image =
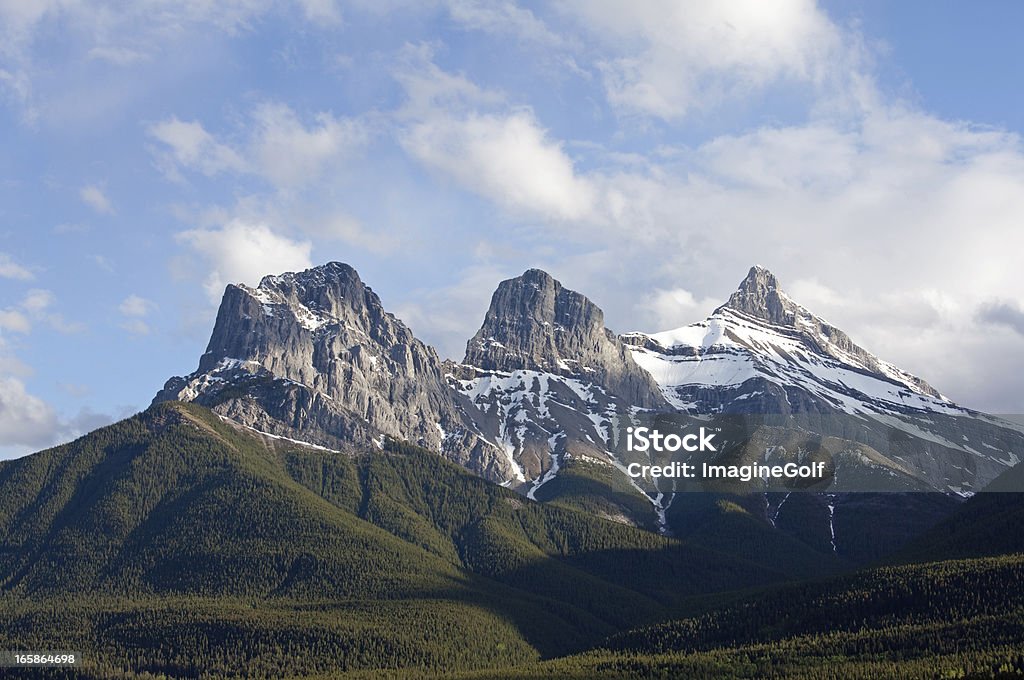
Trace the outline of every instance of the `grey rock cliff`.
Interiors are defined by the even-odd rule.
[[[504,482],[510,475],[508,462],[494,446],[483,441],[464,413],[464,398],[448,388],[437,353],[415,337],[409,328],[384,309],[379,298],[348,265],[334,262],[302,272],[265,277],[256,288],[230,284],[225,291],[211,339],[195,373],[168,381],[154,401],[177,400],[194,401],[244,425],[270,433],[332,447],[366,446],[384,434],[448,453],[456,461],[489,478]]]
[[[532,499],[553,500],[563,493],[572,498],[574,482],[581,474],[616,477],[623,462],[614,451],[619,428],[636,412],[668,410],[668,405],[652,377],[635,363],[627,347],[605,326],[603,312],[585,296],[566,288],[544,271],[532,269],[518,277],[499,283],[480,329],[468,343],[464,363],[451,371],[450,385],[474,406],[477,422],[484,423],[498,445],[504,449],[515,466],[515,485]],[[662,499],[649,497],[623,479],[622,489],[614,484],[588,484],[589,491],[603,496],[586,501],[600,503],[604,517],[649,526]]]
[[[521,276],[501,282],[493,295],[481,328],[468,343],[464,363],[481,369],[502,371],[533,370],[563,376],[576,377],[602,387],[610,394],[643,408],[660,408],[667,406],[657,385],[649,375],[634,362],[627,347],[605,326],[602,310],[580,293],[565,288],[546,272],[531,268]]]

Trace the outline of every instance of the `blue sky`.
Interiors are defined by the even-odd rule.
[[[991,412],[1024,413],[1018,375],[1024,374],[1024,278],[1019,265],[1024,244],[1024,115],[1020,3],[862,2],[611,2],[575,0],[544,4],[461,0],[341,2],[0,0],[0,456],[23,455],[143,408],[168,377],[193,371],[208,338],[223,285],[333,260],[349,262],[418,335],[455,359],[479,324],[496,283],[536,265],[601,304],[612,329],[658,331],[699,320],[725,299],[754,262],[773,269],[793,297],[884,358],[924,377],[956,402]]]

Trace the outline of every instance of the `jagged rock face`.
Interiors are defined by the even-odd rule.
[[[338,262],[301,272],[265,277],[257,288],[230,284],[225,292],[211,339],[196,372],[183,378],[172,378],[154,400],[194,400],[244,425],[272,433],[336,447],[353,443],[365,446],[382,433],[434,449],[450,451],[455,460],[481,474],[503,482],[511,474],[507,460],[493,446],[483,442],[465,418],[460,396],[448,389],[436,351],[413,336],[411,330],[384,309],[377,295],[360,280],[354,269]]]
[[[925,381],[879,359],[853,342],[846,333],[822,320],[788,297],[781,288],[776,277],[768,270],[759,266],[753,266],[747,276],[725,304],[715,310],[715,314],[731,311],[777,326],[792,328],[802,335],[806,343],[818,352],[884,377],[908,384],[917,392],[941,399],[942,395]]]
[[[797,318],[797,307],[779,288],[777,278],[769,271],[757,265],[750,269],[747,276],[725,304],[718,311],[724,307],[762,319],[772,324],[794,326]]]
[[[618,427],[637,410],[663,410],[669,408],[653,379],[634,362],[626,346],[604,326],[603,312],[583,295],[565,288],[544,271],[534,269],[498,285],[481,328],[468,343],[464,364],[453,369],[449,384],[476,408],[476,421],[482,423],[515,466],[517,487],[533,499],[542,498],[553,488],[544,486],[574,466],[621,467],[622,463],[612,451]],[[643,518],[629,517],[629,512],[615,509],[613,513],[641,523]],[[642,496],[641,491],[624,481],[627,493]],[[608,507],[622,507],[613,493]],[[660,502],[645,496],[657,509]]]
[[[519,277],[501,282],[493,296],[481,328],[468,343],[464,363],[484,370],[501,371],[528,370],[573,377],[601,386],[608,392],[642,408],[660,408],[666,405],[660,391],[649,375],[637,366],[624,344],[604,326],[603,312],[585,296],[565,288],[547,273],[532,268]]]

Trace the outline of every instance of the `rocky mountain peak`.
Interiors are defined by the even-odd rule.
[[[504,370],[528,369],[557,370],[559,361],[579,350],[583,344],[599,344],[605,333],[602,311],[584,296],[569,289],[542,270],[530,269],[521,276],[503,281],[497,287],[480,329],[467,345],[466,362],[485,369]]]
[[[264,432],[337,448],[355,443],[364,446],[384,435],[413,441],[434,450],[451,448],[457,461],[500,482],[510,477],[509,465],[493,447],[482,444],[458,403],[461,397],[450,390],[435,350],[415,337],[407,325],[385,310],[380,300],[349,265],[333,262],[307,270],[264,277],[256,288],[234,283],[226,288],[207,349],[193,374],[170,379],[153,401],[195,401],[236,422]]]
[[[728,309],[761,319],[776,325],[794,325],[803,310],[784,293],[775,275],[765,268],[756,265],[751,268],[743,281],[725,304],[718,308],[716,312]]]
[[[369,299],[365,299],[365,293],[370,290],[361,280],[357,272],[351,266],[338,262],[332,262],[300,272],[289,272],[279,275],[264,276],[255,290],[281,294],[284,298],[324,308],[360,306],[368,302],[377,307],[381,306],[379,299],[371,292]]]
[[[324,339],[341,336],[346,343],[354,332],[364,339],[388,346],[414,343],[412,333],[397,319],[385,311],[378,296],[362,282],[357,272],[345,263],[332,262],[303,271],[265,276],[256,288],[240,284],[230,284],[226,288],[207,350],[200,362],[199,371],[209,371],[224,359],[250,359],[263,364],[270,370],[290,379],[306,382],[312,361],[301,369],[303,376],[290,375],[297,367],[291,359],[311,351],[311,346]],[[366,344],[353,337],[349,345]]]
[[[659,389],[650,377],[634,363],[628,351],[615,335],[605,327],[602,310],[582,294],[564,287],[547,272],[531,268],[518,277],[501,282],[493,295],[481,328],[468,343],[464,363],[485,370],[503,371],[532,370],[566,376],[577,376],[589,382],[600,385],[640,406],[655,407],[664,405]]]
[[[925,381],[882,360],[854,342],[845,332],[812,313],[789,297],[783,290],[777,277],[766,268],[754,265],[727,302],[716,309],[710,319],[697,326],[704,329],[713,319],[728,326],[737,323],[743,326],[758,327],[769,333],[781,333],[787,337],[798,338],[803,347],[817,355],[837,360],[858,371],[905,385],[918,393],[942,400],[942,395]],[[651,337],[657,341],[670,340],[678,331],[652,335],[634,334],[628,338],[631,344],[651,348]],[[689,351],[685,346],[677,346],[672,351],[683,354]],[[744,319],[729,318],[733,312],[748,318]],[[731,332],[733,339],[739,336],[734,328]],[[751,347],[759,352],[764,350]]]

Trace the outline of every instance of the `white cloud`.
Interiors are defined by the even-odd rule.
[[[28,318],[24,314],[17,310],[9,309],[0,310],[0,329],[21,333],[27,333],[31,331],[31,324]]]
[[[0,448],[5,448],[21,446],[28,447],[42,447],[54,443],[56,433],[60,428],[59,418],[53,408],[40,398],[29,393],[21,380],[12,376],[0,376]]]
[[[102,189],[96,185],[87,185],[80,189],[79,193],[80,199],[98,213],[105,214],[111,214],[114,212],[111,202]]]
[[[142,318],[149,315],[156,307],[156,303],[135,294],[131,294],[122,301],[118,307],[119,312],[127,318],[118,326],[133,335],[149,335],[151,328]]]
[[[603,60],[602,67],[607,98],[616,108],[673,120],[697,109],[706,110],[758,90],[774,82],[786,80],[816,84],[829,77],[825,70],[844,65],[851,57],[843,53],[842,35],[813,0],[786,0],[768,3],[758,0],[735,0],[728,2],[646,0],[624,3],[607,0],[574,0],[566,6],[574,18],[605,43],[614,56]]]
[[[41,313],[54,304],[56,298],[51,291],[40,289],[31,289],[26,295],[21,304],[24,309],[30,313],[35,314]]]
[[[85,325],[79,322],[69,322],[59,313],[50,311],[56,301],[56,297],[51,291],[40,289],[31,289],[26,294],[16,309],[10,308],[0,311],[0,328],[5,327],[18,332],[27,333],[31,331],[32,322],[43,322],[53,330],[63,334],[73,334],[85,330]]]
[[[1008,309],[988,310],[984,333],[977,333],[977,310],[994,298],[1024,299],[1024,283],[1014,253],[1024,252],[1024,146],[1018,134],[943,120],[887,97],[874,86],[855,35],[840,33],[812,3],[789,3],[780,14],[729,18],[730,8],[695,8],[695,44],[707,46],[718,29],[749,37],[737,42],[726,36],[705,55],[694,55],[692,45],[679,45],[689,33],[670,34],[680,19],[668,17],[661,28],[650,4],[602,29],[620,52],[605,63],[606,84],[622,109],[674,119],[700,106],[714,106],[786,79],[800,81],[818,94],[804,122],[763,127],[709,139],[692,147],[646,149],[627,159],[596,144],[571,146],[552,136],[530,109],[509,107],[505,97],[434,66],[429,48],[411,49],[397,77],[409,96],[398,117],[403,147],[417,161],[523,219],[540,221],[548,229],[494,235],[495,247],[536,251],[515,261],[527,267],[545,259],[541,247],[561,252],[560,265],[589,297],[605,301],[610,327],[658,330],[697,321],[728,297],[751,264],[761,263],[776,271],[796,299],[844,330],[870,350],[922,376],[955,399],[975,408],[1024,411],[1024,399],[1012,389],[1010,372],[991,370],[984,357],[1024,355]],[[427,334],[454,346],[455,323],[423,312],[438,305],[409,305],[408,312]],[[665,101],[643,100],[642,86],[682,76],[659,90]],[[569,149],[600,161],[578,166]],[[970,361],[949,362],[967,351]]]
[[[110,416],[83,407],[75,417],[64,418],[45,400],[30,392],[22,378],[32,374],[31,368],[22,363],[8,351],[4,339],[0,335],[0,459],[19,456],[71,439],[113,421]],[[81,396],[83,386],[74,386],[75,396]]]
[[[251,224],[235,220],[218,229],[199,229],[182,232],[176,236],[179,241],[188,245],[204,260],[210,271],[202,284],[212,303],[219,301],[227,284],[240,282],[255,286],[263,276],[288,271],[299,271],[312,267],[311,256],[312,244],[308,241],[295,241],[275,233],[265,224]]]
[[[0,253],[0,277],[11,279],[24,280],[31,280],[34,276],[30,270],[14,261],[10,255],[6,253]]]
[[[167,147],[166,153],[170,156],[164,158],[164,167],[167,172],[177,172],[177,167],[190,167],[209,177],[225,171],[243,171],[247,166],[238,154],[228,146],[221,144],[197,121],[185,122],[173,117],[149,127],[149,135]]]
[[[977,310],[976,318],[984,323],[1004,326],[1012,329],[1024,337],[1024,311],[1018,303],[1011,301],[1004,301],[1000,302],[986,302]]]
[[[446,5],[451,18],[460,25],[468,29],[485,31],[489,33],[510,35],[525,43],[553,46],[561,46],[565,39],[552,31],[531,10],[520,7],[515,3],[507,1],[500,2],[473,0],[447,0]]]
[[[11,352],[2,334],[3,330],[19,330],[27,333],[30,329],[29,321],[19,312],[13,312],[21,316],[22,328],[13,328],[7,322],[12,318],[12,310],[0,310],[0,459],[22,455],[72,438],[112,420],[108,417],[84,408],[75,418],[64,420],[53,407],[43,399],[29,391],[24,380],[35,372]],[[30,291],[20,306],[40,313],[50,306],[53,299],[49,291]]]
[[[342,15],[339,4],[336,0],[299,0],[298,3],[302,9],[306,19],[317,24],[335,26],[342,23]]]
[[[135,294],[131,294],[122,301],[118,308],[121,313],[126,316],[141,317],[147,316],[156,306],[154,302],[139,296]]]
[[[24,120],[33,125],[43,113],[54,113],[61,105],[59,98],[66,93],[68,82],[57,77],[64,72],[76,72],[77,65],[87,60],[99,61],[126,69],[140,64],[180,59],[181,52],[208,46],[213,39],[222,41],[252,31],[267,19],[307,28],[330,29],[342,24],[338,0],[299,0],[287,3],[263,0],[138,0],[127,2],[68,0],[1,0],[0,5],[0,94],[6,92],[22,106]],[[61,35],[60,57],[66,62],[53,65],[54,55],[41,49],[48,36]]]
[[[822,121],[719,138],[643,174],[629,171],[594,179],[603,198],[618,192],[620,207],[598,211],[611,219],[605,227],[586,231],[592,245],[611,255],[632,277],[632,286],[607,290],[612,323],[632,325],[663,301],[658,293],[653,301],[637,291],[682,287],[697,297],[723,302],[751,264],[760,263],[774,270],[794,299],[841,328],[869,350],[917,374],[967,406],[1002,411],[1024,410],[1024,402],[990,366],[991,358],[1021,355],[1021,339],[1010,330],[1014,316],[992,308],[982,321],[1002,320],[1003,329],[989,325],[980,333],[976,311],[995,297],[1024,300],[1024,281],[1013,253],[1024,252],[1024,234],[1018,226],[1024,210],[1024,145],[1017,135],[945,121],[898,106],[871,111],[854,125],[839,128]],[[591,268],[579,272],[599,293],[607,273]],[[988,382],[969,376],[970,370],[988,377]]]
[[[506,101],[502,93],[482,88],[464,76],[447,72],[437,66],[434,62],[434,49],[430,44],[405,45],[399,56],[399,65],[393,75],[403,88],[408,99],[404,114],[410,117],[424,116],[443,107],[457,109],[472,106],[501,105]]]
[[[560,142],[551,138],[528,108],[508,109],[500,93],[481,89],[464,77],[444,72],[431,61],[431,49],[422,46],[406,48],[404,65],[394,74],[409,98],[398,118],[405,124],[399,136],[403,149],[418,161],[452,179],[460,185],[502,206],[511,212],[559,220],[579,220],[590,216],[595,203],[595,191],[590,182],[576,171],[573,160]]]
[[[514,212],[532,213],[555,219],[577,220],[588,216],[593,208],[595,193],[590,183],[576,173],[573,162],[558,142],[551,140],[528,111],[520,111],[506,115],[470,114],[461,118],[451,118],[441,114],[414,124],[403,138],[403,146],[419,161],[450,176],[462,185]]]
[[[367,139],[367,131],[360,121],[338,117],[326,112],[317,113],[307,127],[292,109],[281,103],[264,103],[254,108],[244,132],[245,141],[235,146],[220,142],[197,121],[184,122],[174,117],[150,126],[147,132],[163,146],[157,153],[159,166],[173,179],[180,179],[180,169],[192,169],[210,177],[225,172],[258,175],[278,189],[289,189],[304,185],[320,177],[328,168],[349,158]]]
[[[540,246],[561,252],[560,265],[589,297],[605,301],[610,326],[653,331],[697,321],[728,297],[751,264],[762,263],[776,272],[795,299],[844,330],[867,349],[919,375],[963,404],[992,411],[1024,411],[1024,400],[1011,386],[1013,371],[995,370],[986,358],[1023,355],[1014,308],[993,306],[992,298],[1024,299],[1024,284],[1015,253],[1024,252],[1024,232],[1018,226],[1024,211],[1024,143],[1017,134],[937,118],[874,93],[861,99],[874,103],[836,119],[826,112],[802,124],[764,127],[740,134],[719,136],[693,148],[665,149],[628,161],[608,152],[599,172],[577,170],[563,143],[546,133],[530,112],[502,110],[498,103],[473,101],[467,85],[431,91],[425,78],[418,91],[432,93],[411,103],[402,144],[413,157],[507,210],[560,227],[536,232],[534,256],[517,259],[527,267],[545,259]],[[453,323],[421,312],[436,306],[408,306],[421,331],[455,347]],[[523,247],[523,231],[498,238],[496,247]],[[970,358],[950,363],[949,356]]]
[[[709,315],[712,310],[721,305],[724,301],[711,298],[706,298],[699,300],[688,290],[684,288],[657,289],[640,303],[647,309],[641,311],[646,319],[650,319],[655,325],[651,328],[664,329],[672,329],[690,324]]]
[[[262,176],[278,187],[289,187],[305,183],[319,176],[328,165],[345,157],[366,140],[365,130],[359,122],[334,116],[328,113],[317,114],[312,125],[306,128],[293,111],[285,105],[268,103],[257,107],[253,114],[254,128],[250,151],[254,165]]]

